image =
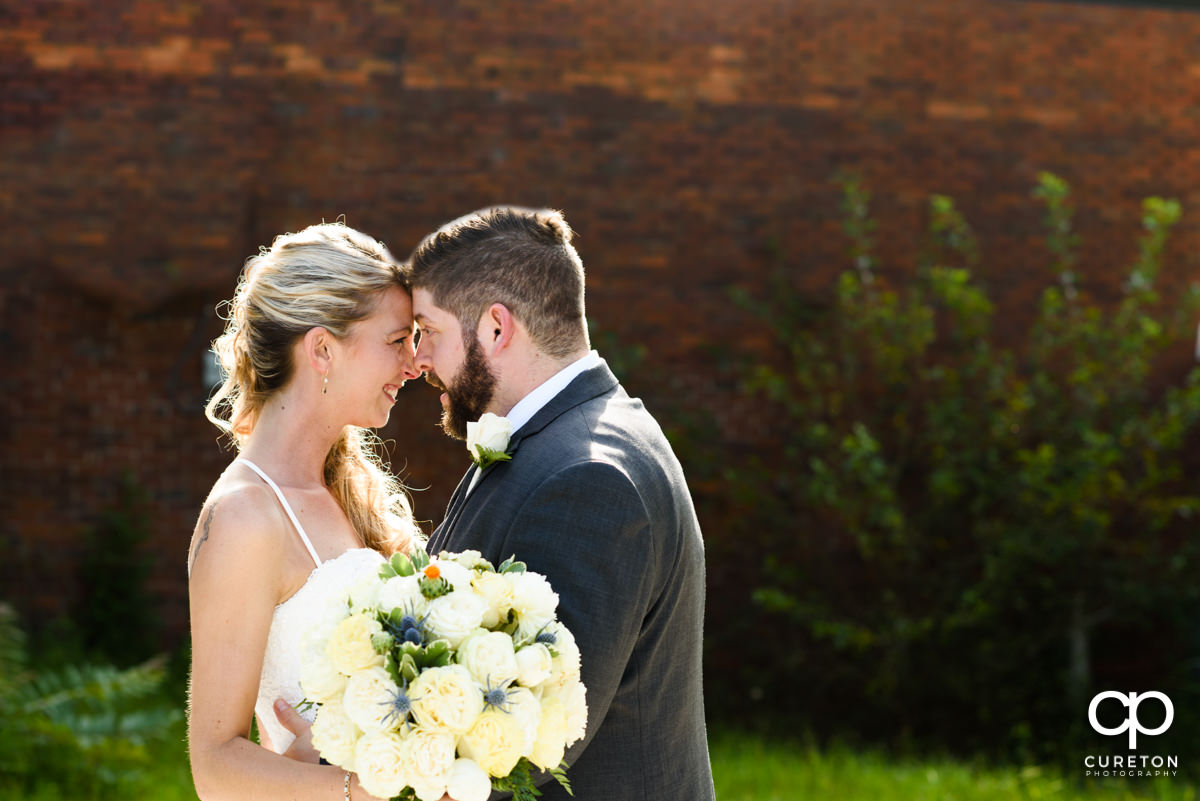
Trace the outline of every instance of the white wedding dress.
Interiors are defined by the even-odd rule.
[[[381,554],[369,548],[351,549],[332,559],[322,562],[282,492],[272,479],[256,465],[244,459],[240,459],[265,481],[275,493],[315,564],[305,584],[289,598],[275,608],[266,648],[255,709],[260,728],[276,752],[283,753],[291,744],[295,736],[282,726],[274,714],[273,705],[276,699],[282,698],[295,707],[304,697],[300,684],[303,637],[313,624],[324,617],[329,605],[345,598],[351,586],[364,577],[375,574],[385,559]],[[316,710],[306,710],[300,714],[311,722]]]

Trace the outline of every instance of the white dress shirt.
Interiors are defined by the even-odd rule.
[[[572,382],[580,374],[603,363],[596,350],[592,351],[564,368],[533,390],[518,402],[505,417],[511,422],[513,435]],[[476,469],[468,490],[468,495],[478,481],[482,471]]]

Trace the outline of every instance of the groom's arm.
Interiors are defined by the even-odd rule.
[[[551,475],[531,492],[509,528],[503,547],[503,557],[514,555],[534,571],[544,574],[560,597],[558,618],[574,635],[581,651],[581,677],[586,689],[588,720],[585,738],[567,751],[566,761],[570,766],[587,747],[609,711],[636,644],[643,620],[659,590],[663,544],[652,539],[649,516],[637,488],[622,470],[609,463],[593,461],[573,464]],[[550,778],[542,775],[539,784]]]

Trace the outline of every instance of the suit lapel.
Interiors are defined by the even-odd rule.
[[[471,481],[478,468],[473,464],[460,481],[449,502],[445,519],[435,532],[429,543],[431,551],[435,548],[440,551],[446,544],[452,531],[454,523],[461,513]]]
[[[538,433],[559,417],[580,405],[614,389],[619,383],[603,360],[600,364],[580,374],[557,395],[548,402],[524,425],[512,437],[505,451],[514,459],[522,441]],[[459,510],[461,514],[461,506],[465,506],[470,497],[476,495],[485,481],[494,474],[502,474],[511,462],[499,462],[491,465],[484,471],[469,496],[465,495]],[[469,476],[466,482],[469,487]]]

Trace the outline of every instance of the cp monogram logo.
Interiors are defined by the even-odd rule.
[[[1173,722],[1174,711],[1172,702],[1165,694],[1155,691],[1140,694],[1133,692],[1126,694],[1113,691],[1098,693],[1091,701],[1088,712],[1090,725],[1097,732],[1106,735],[1117,735],[1128,730],[1128,740],[1130,749],[1136,749],[1137,733],[1153,736],[1165,732]],[[1106,728],[1101,726],[1097,719],[1097,710],[1101,702],[1108,698],[1116,699],[1129,710],[1129,716],[1122,725],[1116,728]],[[1138,707],[1141,701],[1153,697],[1161,702],[1165,710],[1164,722],[1157,729],[1147,729],[1142,727],[1138,719]]]

